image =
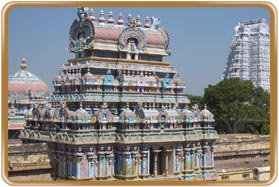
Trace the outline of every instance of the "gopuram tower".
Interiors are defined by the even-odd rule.
[[[55,90],[47,103],[43,106],[34,105],[26,115],[27,125],[21,133],[21,138],[31,141],[47,141],[51,156],[52,174],[53,180],[216,180],[216,172],[214,168],[214,143],[218,136],[212,125],[214,121],[214,115],[205,108],[201,112],[196,105],[190,111],[186,105],[190,102],[184,92],[185,84],[180,78],[176,70],[169,63],[163,61],[163,57],[170,55],[169,44],[170,38],[167,30],[160,27],[160,18],[147,17],[143,23],[138,15],[135,20],[130,14],[126,23],[121,12],[115,20],[113,13],[109,12],[107,21],[102,10],[96,19],[93,9],[78,8],[78,19],[74,21],[70,28],[69,37],[69,52],[74,53],[75,57],[62,66],[53,82]]]

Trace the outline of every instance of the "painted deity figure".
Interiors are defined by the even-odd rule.
[[[32,111],[33,117],[35,118],[39,118],[40,117],[40,113],[38,107],[37,109],[37,105],[34,104]]]
[[[105,91],[111,91],[112,87],[114,83],[114,78],[112,74],[111,75],[111,71],[110,68],[107,72],[107,74],[104,78],[103,80],[104,88]]]
[[[79,7],[77,13],[77,14],[80,19],[80,21],[84,21],[84,20],[87,16],[87,12],[85,8],[83,7]]]

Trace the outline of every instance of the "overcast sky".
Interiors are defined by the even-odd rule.
[[[107,20],[108,11],[112,10],[114,14],[114,19],[117,20],[118,13],[122,12],[124,16],[124,20],[127,21],[127,16],[130,12],[134,18],[140,14],[143,25],[146,16],[160,17],[161,21],[160,26],[168,30],[170,37],[170,47],[173,52],[171,56],[164,59],[164,61],[169,61],[177,69],[180,74],[182,79],[186,82],[186,94],[203,95],[204,90],[209,84],[213,85],[219,82],[221,75],[226,64],[229,47],[231,41],[234,35],[234,28],[239,22],[254,19],[264,18],[268,24],[270,20],[268,11],[263,8],[157,8],[128,8],[103,8]],[[46,82],[52,91],[52,80],[57,74],[60,67],[67,62],[68,59],[74,58],[74,55],[67,52],[69,36],[69,30],[74,19],[77,19],[77,8],[14,8],[9,15],[8,42],[9,75],[13,74],[20,70],[21,58],[26,58],[28,66],[27,70],[32,72]],[[95,17],[98,18],[100,8],[93,7],[95,11]]]

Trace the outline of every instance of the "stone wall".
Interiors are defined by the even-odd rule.
[[[219,139],[216,142],[215,156],[215,160],[227,158],[226,159],[232,158],[245,157],[250,157],[251,155],[264,156],[269,155],[270,151],[270,136],[268,135],[261,135],[241,134],[228,134],[224,135],[219,135]]]
[[[8,150],[8,176],[10,180],[46,180],[50,180],[50,173],[51,169],[50,162],[47,145],[43,143],[37,143],[35,144],[23,144],[9,145]]]
[[[217,172],[217,180],[230,181],[254,180],[254,176],[253,171],[255,168],[269,166],[270,164],[270,135],[262,135],[240,134],[227,134],[225,135],[219,135],[219,139],[216,141],[215,156],[215,168]]]
[[[225,168],[228,172],[234,170],[239,170],[246,165],[245,170],[245,174],[249,170],[253,169],[252,166],[257,166],[258,164],[250,163],[249,168],[246,159],[254,160],[250,158],[260,157],[268,157],[270,150],[270,136],[266,135],[232,134],[227,135],[219,135],[219,138],[216,143],[215,154],[215,162],[217,173],[221,172],[223,166],[233,165],[228,168]],[[35,144],[23,144],[9,145],[8,151],[9,149],[8,158],[9,162],[8,173],[10,180],[23,180],[30,181],[39,180],[41,181],[46,180],[50,180],[50,175],[51,169],[47,145],[43,143],[37,143]],[[255,159],[263,163],[265,160],[265,158]],[[232,164],[235,163],[242,163],[240,168],[236,164]],[[221,175],[219,175],[219,180],[221,179]],[[240,173],[239,176],[243,176]],[[248,177],[252,179],[252,176]]]

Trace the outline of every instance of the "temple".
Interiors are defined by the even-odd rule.
[[[240,22],[235,28],[235,35],[231,43],[226,67],[225,68],[221,79],[234,78],[239,78],[242,80],[250,80],[257,87],[262,87],[265,91],[270,92],[270,38],[269,27],[264,19],[260,19],[244,22]]]
[[[44,104],[49,94],[49,89],[46,83],[37,76],[30,72],[26,70],[27,66],[26,59],[23,58],[20,66],[21,70],[17,72],[13,75],[9,76],[8,85],[8,101],[9,105],[8,116],[8,131],[9,129],[8,138],[10,143],[14,142],[21,142],[18,138],[19,131],[25,128],[26,123],[24,115],[30,109],[32,105],[37,104]]]
[[[30,142],[46,142],[51,153],[52,179],[57,180],[216,180],[217,176],[214,164],[214,154],[215,142],[218,136],[213,126],[214,120],[213,114],[205,107],[201,111],[196,104],[190,109],[188,108],[189,100],[184,92],[185,82],[181,80],[179,74],[169,62],[162,61],[164,57],[171,54],[169,47],[170,37],[168,31],[160,27],[160,18],[146,17],[144,25],[138,15],[135,19],[129,14],[126,24],[120,12],[115,22],[113,13],[109,12],[107,21],[102,10],[99,14],[99,19],[95,18],[94,10],[81,7],[77,11],[78,18],[70,26],[68,50],[76,56],[62,66],[53,81],[54,91],[44,103],[34,103],[25,114],[26,124],[25,129],[21,131],[20,138]]]

